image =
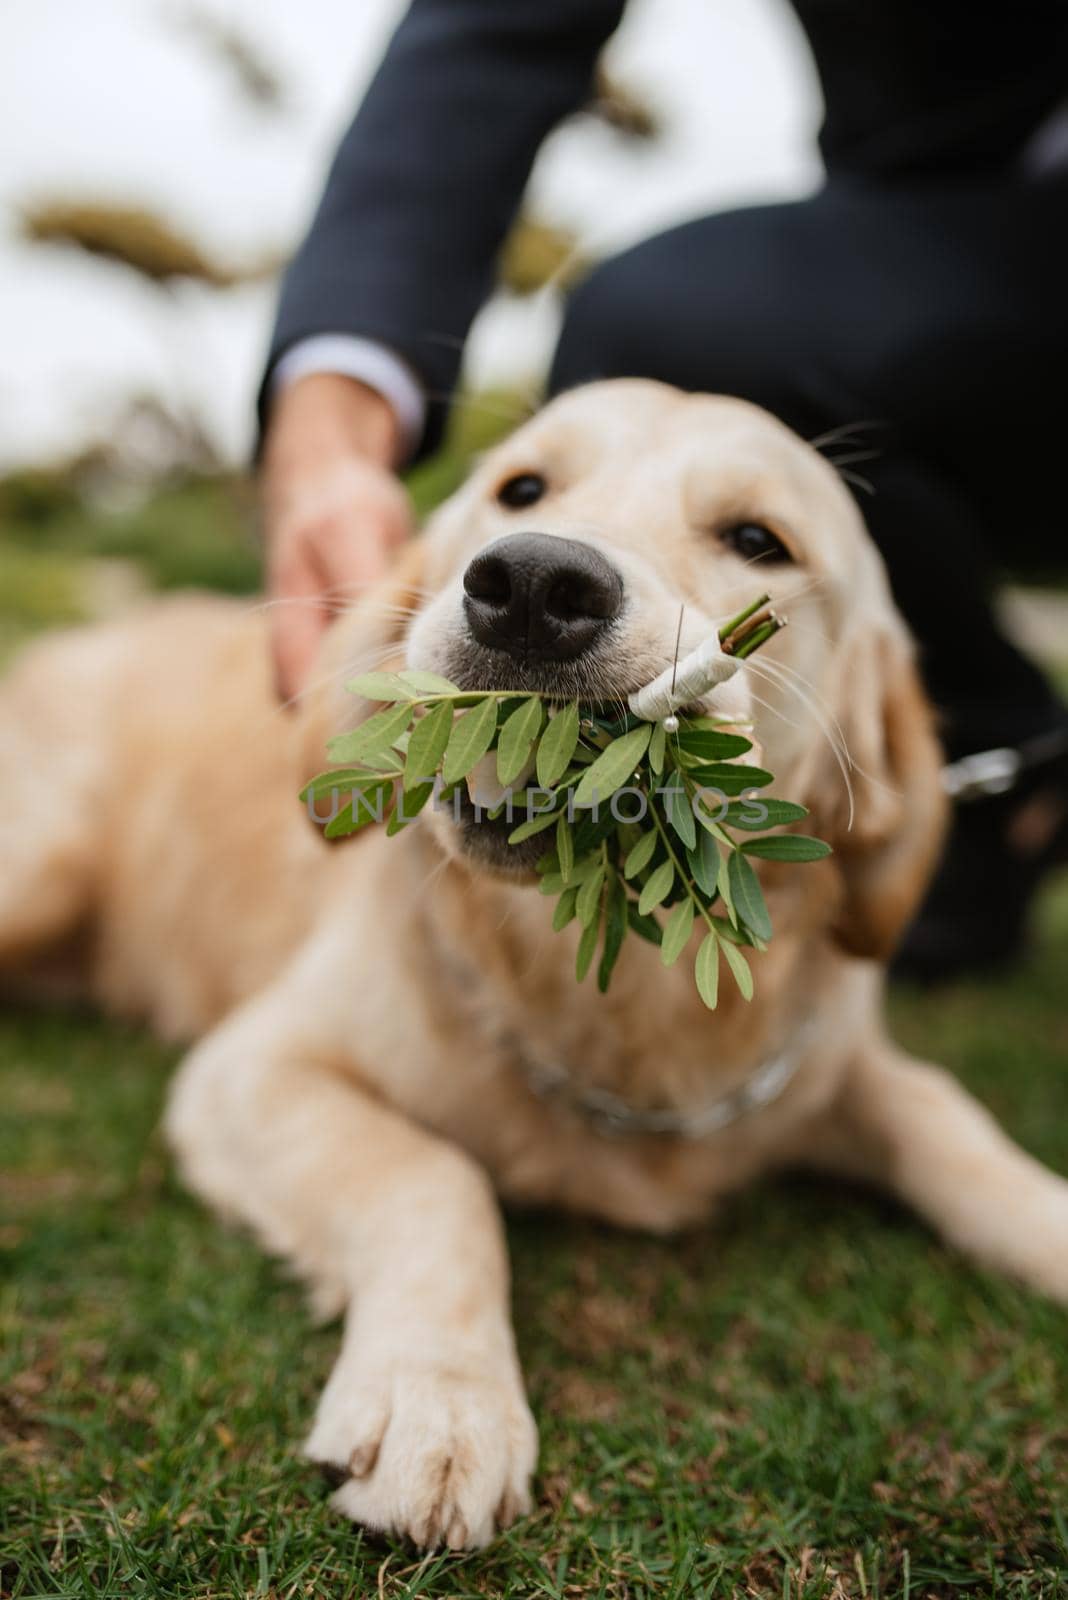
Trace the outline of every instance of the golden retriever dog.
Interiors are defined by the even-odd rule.
[[[305,1449],[340,1477],[334,1504],[357,1522],[432,1546],[479,1547],[527,1508],[538,1446],[510,1327],[508,1263],[499,1202],[561,1206],[629,1227],[668,1231],[707,1217],[721,1197],[760,1174],[800,1166],[882,1183],[915,1209],[955,1248],[1068,1301],[1068,1184],[1020,1151],[945,1071],[902,1055],[882,1029],[883,963],[917,903],[938,852],[942,820],[940,757],[909,640],[854,502],[830,465],[772,418],[748,404],[627,380],[569,392],[491,452],[383,583],[333,623],[317,683],[294,714],[273,702],[263,611],[196,597],[155,606],[126,623],[49,638],[29,650],[0,691],[0,971],[6,991],[80,994],[194,1044],[174,1082],[165,1128],[189,1185],[226,1216],[240,1220],[308,1279],[320,1310],[345,1313],[343,1340]],[[688,961],[666,970],[652,945],[628,939],[607,995],[573,978],[577,924],[555,934],[527,852],[508,845],[501,825],[431,808],[394,839],[374,828],[331,848],[297,798],[331,734],[368,714],[342,682],[384,663],[434,670],[469,688],[505,687],[606,700],[625,696],[671,664],[683,604],[682,652],[767,588],[791,624],[732,680],[730,715],[752,714],[756,740],[783,796],[806,803],[834,855],[811,866],[760,863],[775,933],[767,953],[753,955],[756,996],[748,1005],[726,980],[715,1013],[700,1003]]]

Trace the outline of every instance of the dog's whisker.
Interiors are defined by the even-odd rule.
[[[363,652],[355,657],[348,658],[340,667],[307,682],[294,694],[284,701],[275,709],[280,713],[299,707],[300,703],[318,691],[325,689],[350,676],[354,677],[375,669],[384,661],[397,654],[400,647],[396,640]]]
[[[353,606],[358,605],[362,607],[372,601],[386,605],[390,604],[399,605],[405,604],[403,600],[391,599],[384,595],[376,596],[375,591],[378,585],[374,583],[363,585],[336,585],[318,592],[322,596],[332,599],[340,599]],[[405,585],[405,592],[411,595],[414,600],[424,600],[432,598],[432,592],[428,589],[411,585]]]
[[[353,608],[352,604],[346,595],[323,591],[318,593],[299,596],[280,596],[266,599],[248,606],[248,614],[260,614],[283,608],[302,608],[328,612],[332,616],[336,617]],[[383,599],[379,601],[359,600],[362,613],[371,612],[385,616],[405,618],[417,615],[421,607]]]
[[[848,799],[847,829],[851,829],[855,813],[854,791],[848,767],[828,735],[828,742],[840,771]],[[786,714],[782,708],[766,700],[751,690],[752,697],[756,703],[792,727],[799,727],[800,723]]]
[[[757,664],[750,659],[750,669],[758,672],[768,681],[777,681],[786,692],[791,693],[814,713],[819,710],[833,729],[835,738],[843,755],[854,765],[848,749],[845,733],[835,713],[813,684],[794,669],[786,667],[783,663],[766,658]]]
[[[752,657],[747,660],[747,669],[765,682],[794,694],[807,710],[826,740],[841,774],[847,795],[848,803],[847,828],[851,828],[855,813],[855,794],[849,770],[855,766],[847,746],[841,749],[820,708],[797,686],[776,677],[767,671],[768,662],[756,664]],[[783,720],[789,723],[790,719],[784,716]],[[768,702],[758,701],[766,706]],[[768,706],[772,711],[776,708]]]
[[[809,686],[795,673],[796,682],[781,673],[781,664],[766,660],[752,667],[767,683],[776,683],[785,692],[794,696],[815,718],[822,717],[821,728],[829,742],[835,747],[853,769],[856,765],[850,753],[845,733],[837,717],[815,689]]]
[[[266,599],[248,607],[248,614],[257,615],[284,608],[302,608],[328,611],[332,616],[340,615],[346,608],[342,600],[333,601],[326,594],[295,597],[278,597]]]
[[[876,487],[869,479],[858,473],[849,469],[838,466],[836,469],[843,480],[874,497],[877,493]]]
[[[317,614],[325,616],[327,623],[332,624],[346,609],[340,605],[302,600],[290,600],[280,599],[275,601],[267,601],[249,608],[247,615],[252,616],[266,616],[280,610],[295,609],[314,610]]]
[[[410,606],[395,602],[384,601],[380,603],[367,603],[361,607],[361,614],[369,614],[389,618],[411,618],[419,614],[422,606]]]
[[[809,682],[781,661],[773,662],[766,659],[760,664],[766,668],[791,673],[811,688],[811,692],[817,698],[838,731],[843,751],[848,755],[850,768],[871,784],[887,793],[894,794],[898,792],[890,785],[862,765],[848,749],[845,733],[839,721],[828,704]]]
[[[850,768],[867,782],[889,794],[897,794],[897,790],[863,766],[849,750],[845,733],[839,721],[825,700],[813,687],[812,692],[822,705],[838,732],[843,753],[848,757]],[[761,663],[763,667],[781,671],[794,672],[785,663],[771,661],[766,659]],[[793,673],[804,683],[808,682],[799,674]],[[783,688],[791,687],[784,683]]]
[[[417,902],[436,883],[437,879],[444,875],[450,865],[450,858],[446,855],[442,855],[440,859],[424,874],[423,879],[415,886],[413,901]]]
[[[800,719],[789,715],[783,707],[777,705],[763,697],[750,687],[750,694],[754,703],[778,718],[792,728],[799,728],[801,724]]]
[[[819,452],[839,440],[849,441],[851,435],[865,429],[886,427],[886,423],[878,419],[871,418],[842,424],[806,441],[811,448]]]
[[[881,449],[858,449],[841,456],[828,455],[826,459],[837,469],[864,461],[879,459],[885,454]]]
[[[848,810],[847,827],[851,828],[854,816],[854,793],[846,758],[841,755],[829,733],[816,718],[817,722],[825,736],[834,756],[842,776],[848,799]],[[800,720],[789,715],[784,708],[765,699],[750,688],[751,696],[754,702],[791,727],[799,729],[802,725]]]
[[[851,769],[852,765],[847,752],[842,749],[836,736],[823,720],[817,711],[796,692],[791,695],[791,687],[767,675],[760,675],[760,681],[771,689],[786,693],[804,710],[804,716],[791,717],[784,714],[783,718],[791,727],[800,728],[805,725],[805,717],[815,724],[820,735],[834,754],[836,762],[845,772]]]
[[[842,744],[845,750],[845,735],[838,718],[830,704],[811,680],[790,665],[779,660],[766,658],[759,664],[773,674],[783,674],[809,693],[823,709],[835,728]]]

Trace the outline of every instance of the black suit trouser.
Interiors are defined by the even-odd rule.
[[[974,180],[889,186],[836,178],[810,200],[723,213],[685,223],[600,265],[571,298],[553,366],[553,391],[598,377],[646,375],[690,389],[740,395],[769,409],[810,440],[848,424],[867,424],[826,447],[829,455],[870,482],[872,493],[856,488],[866,520],[886,560],[896,598],[917,638],[929,691],[943,714],[951,754],[1023,739],[1059,723],[1064,713],[1039,670],[1003,636],[991,607],[990,590],[998,569],[1065,566],[1068,523],[1068,180],[1067,176],[1038,182]]]

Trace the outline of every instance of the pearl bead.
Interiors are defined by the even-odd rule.
[[[679,727],[679,720],[676,715],[672,714],[664,718],[663,723],[664,730],[669,733],[674,733],[678,731]]]

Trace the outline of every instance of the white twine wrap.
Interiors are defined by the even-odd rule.
[[[713,689],[724,683],[737,672],[740,662],[735,658],[724,654],[717,636],[714,632],[674,666],[668,667],[649,683],[629,696],[628,706],[635,716],[648,721],[658,721],[669,716],[681,707],[699,701]]]

